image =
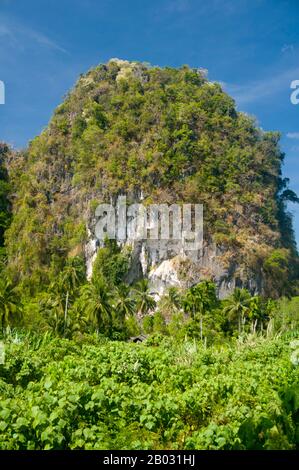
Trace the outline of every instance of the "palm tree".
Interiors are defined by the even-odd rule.
[[[170,287],[167,292],[161,299],[159,303],[160,310],[165,314],[171,315],[175,312],[177,312],[181,309],[182,305],[182,298],[180,293],[176,287]]]
[[[18,318],[22,310],[21,307],[20,300],[17,289],[8,278],[2,277],[0,280],[0,319],[2,331],[5,331],[6,327],[10,327],[12,321]]]
[[[252,321],[251,328],[251,332],[255,333],[258,322],[259,323],[261,331],[263,331],[263,322],[269,320],[273,311],[275,307],[275,302],[271,299],[267,300],[267,301],[258,295],[254,295],[250,300],[249,311],[249,317]]]
[[[156,302],[152,295],[154,293],[149,291],[149,283],[147,279],[143,279],[138,282],[133,290],[135,297],[137,312],[137,316],[141,317],[145,315],[150,311],[154,309],[156,305]]]
[[[59,277],[59,282],[66,292],[72,293],[76,291],[80,284],[84,281],[85,277],[85,270],[84,265],[80,257],[75,257],[69,259]]]
[[[227,314],[229,319],[234,321],[237,320],[238,324],[238,331],[241,335],[241,328],[244,323],[244,316],[249,314],[250,310],[250,306],[252,299],[249,292],[245,289],[236,288],[233,293],[226,301],[226,305],[223,310],[223,313]]]
[[[82,302],[88,317],[90,319],[95,323],[99,331],[111,331],[112,323],[112,303],[113,293],[109,289],[107,285],[102,278],[99,277],[94,279],[89,283],[82,288],[82,293],[81,300]]]
[[[53,294],[53,295],[48,307],[53,307],[54,319],[56,316],[60,324],[61,311],[64,318],[64,331],[66,331],[68,321],[67,321],[69,305],[71,298],[75,294],[79,287],[85,279],[85,270],[81,258],[75,257],[68,260],[64,268],[58,277],[50,286],[50,290]],[[56,332],[58,324],[54,327]]]
[[[183,305],[185,312],[190,313],[192,318],[196,321],[199,315],[200,322],[200,335],[201,341],[203,338],[203,315],[215,307],[217,303],[215,288],[215,284],[209,281],[204,281],[192,287],[187,291],[187,293],[183,301]]]
[[[202,293],[198,290],[197,285],[189,289],[184,299],[184,308],[185,312],[190,314],[192,319],[196,320],[198,313],[200,317],[200,335],[201,341],[203,338],[203,330],[202,319],[204,311],[205,305]]]
[[[113,307],[115,312],[121,323],[123,325],[125,319],[129,318],[134,313],[136,305],[136,301],[131,297],[130,287],[124,284],[122,284],[115,289],[115,298]]]
[[[250,298],[248,316],[251,321],[251,332],[254,333],[256,332],[256,328],[259,320],[262,320],[263,314],[263,309],[262,300],[260,296],[256,295]]]
[[[64,319],[64,303],[62,297],[56,293],[50,292],[52,293],[46,295],[40,299],[39,303],[42,310],[46,318],[47,323],[55,334],[61,334],[65,333],[66,325]]]

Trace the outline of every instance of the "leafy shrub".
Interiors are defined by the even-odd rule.
[[[195,341],[182,342],[160,335],[153,336],[143,344],[112,342],[97,335],[75,341],[55,338],[23,335],[6,339],[6,363],[0,366],[0,449],[209,449],[294,449],[299,447],[298,418],[298,395],[299,369],[292,364],[290,358],[293,348],[288,338],[256,339],[254,344],[246,342],[207,348]]]

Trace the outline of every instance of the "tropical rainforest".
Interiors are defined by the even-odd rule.
[[[2,141],[0,146],[0,449],[286,449],[299,449],[299,325],[298,258],[288,201],[299,202],[282,174],[283,154],[279,148],[279,133],[261,131],[253,118],[236,110],[235,103],[218,84],[209,82],[204,71],[184,66],[178,69],[112,59],[83,74],[54,113],[47,127],[22,150],[16,151]],[[90,236],[89,225],[97,205],[125,193],[134,202],[142,191],[144,203],[202,203],[204,207],[204,235],[206,243],[220,246],[224,264],[233,265],[243,273],[237,286],[224,298],[219,298],[217,281],[212,273],[205,273],[199,281],[182,287],[170,286],[158,297],[146,275],[128,279],[134,256],[131,248],[108,238],[98,248],[90,277],[86,270],[86,245]]]

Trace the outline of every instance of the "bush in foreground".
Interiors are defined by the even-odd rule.
[[[110,341],[96,336],[89,336],[77,342],[59,338],[29,336],[11,339],[6,345],[6,361],[0,368],[0,449],[293,449],[299,446],[299,401],[299,370],[293,360],[294,338],[287,336],[271,339],[260,338],[255,335],[225,345],[206,348],[195,341],[175,342],[168,337],[150,338],[147,343],[137,344]]]

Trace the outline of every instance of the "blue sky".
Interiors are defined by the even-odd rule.
[[[284,175],[290,178],[291,188],[299,192],[299,105],[293,106],[290,100],[290,81],[299,80],[299,0],[140,0],[0,0],[0,79],[6,85],[6,104],[0,106],[0,140],[4,140],[19,148],[23,146],[45,127],[53,111],[80,74],[96,64],[106,61],[113,57],[149,62],[154,65],[179,66],[183,64],[208,69],[209,79],[219,81],[235,99],[239,110],[255,115],[260,126],[266,130],[279,130],[282,134],[282,148],[286,154]],[[297,238],[299,242],[299,208],[289,206],[293,213]]]

